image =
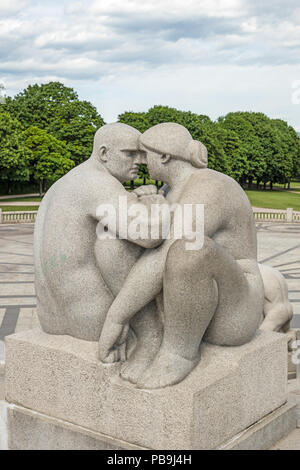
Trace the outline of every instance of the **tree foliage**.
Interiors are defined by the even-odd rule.
[[[80,100],[76,91],[58,82],[51,82],[43,85],[31,85],[13,98],[7,97],[5,104],[0,105],[0,182],[7,184],[17,182],[24,184],[28,182],[51,183],[60,177],[76,165],[87,159],[91,153],[95,131],[105,123],[93,105],[87,101]],[[119,116],[119,121],[132,126],[142,132],[157,124],[165,122],[176,122],[187,128],[194,139],[199,140],[207,146],[209,157],[209,167],[231,176],[242,184],[255,182],[259,184],[276,183],[289,184],[292,178],[300,176],[300,138],[296,131],[285,122],[279,119],[271,119],[262,113],[250,112],[232,112],[213,121],[206,115],[183,111],[167,106],[155,106],[144,112],[127,111]],[[149,177],[147,167],[142,164],[139,174],[145,181]]]
[[[11,182],[25,182],[29,181],[30,173],[29,167],[30,153],[22,138],[22,128],[21,124],[18,120],[11,117],[9,113],[5,112],[1,112],[0,115],[0,184],[5,184],[9,192]]]
[[[208,116],[179,110],[166,106],[154,106],[146,112],[125,112],[119,116],[119,121],[135,127],[142,132],[154,125],[164,122],[175,122],[184,126],[188,129],[195,140],[199,140],[207,146],[209,157],[209,167],[230,175],[242,184],[248,182],[249,186],[255,180],[257,184],[261,183],[286,183],[299,174],[300,162],[300,139],[296,132],[284,121],[271,119],[262,113],[246,112],[232,112],[214,122]]]
[[[23,132],[23,138],[26,146],[30,152],[30,171],[33,180],[40,183],[41,190],[44,182],[45,181],[52,183],[61,177],[74,167],[75,163],[70,158],[70,153],[67,144],[58,140],[53,136],[35,126],[30,126],[27,130]]]
[[[34,126],[44,130],[58,139],[66,143],[70,152],[72,160],[77,164],[81,163],[91,155],[93,143],[93,137],[96,130],[104,124],[104,121],[92,104],[86,101],[79,100],[78,95],[73,89],[65,86],[58,82],[50,82],[50,83],[39,85],[31,85],[13,98],[7,98],[5,108],[9,113],[20,121],[24,129]]]

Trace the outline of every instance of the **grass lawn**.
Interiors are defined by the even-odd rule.
[[[258,207],[276,209],[282,209],[284,210],[290,207],[297,211],[300,211],[300,194],[292,193],[284,191],[272,191],[268,190],[264,191],[250,190],[246,190],[246,192],[252,205]]]
[[[2,206],[2,208],[0,203],[0,208],[1,208],[3,212],[20,211],[37,211],[39,207],[37,206]]]
[[[40,197],[18,197],[16,198],[6,199],[2,199],[0,200],[0,204],[6,202],[39,202],[43,199]]]

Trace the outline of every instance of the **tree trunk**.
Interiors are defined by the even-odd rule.
[[[130,187],[133,191],[134,189],[134,180],[131,180],[130,183]]]
[[[290,180],[288,183],[288,189],[290,189]]]
[[[264,190],[266,190],[266,182],[264,182],[263,187]]]
[[[40,196],[42,196],[43,188],[43,181],[44,180],[40,179],[39,184],[39,190]]]
[[[270,185],[270,190],[273,190],[273,183],[271,180]]]

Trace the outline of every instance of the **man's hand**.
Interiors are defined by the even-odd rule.
[[[121,358],[120,353],[120,346],[126,341],[129,329],[129,326],[113,322],[108,315],[105,321],[100,338],[99,343],[99,357],[102,362],[107,363],[119,362]]]

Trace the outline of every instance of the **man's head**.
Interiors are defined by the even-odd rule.
[[[92,157],[97,159],[108,171],[122,183],[126,181],[136,179],[140,163],[145,163],[145,154],[139,150],[139,138],[141,133],[132,127],[122,123],[115,123],[102,126],[96,133],[94,139],[94,144]]]
[[[186,128],[176,123],[162,123],[152,127],[140,136],[140,147],[147,151],[147,164],[150,175],[154,179],[162,179],[167,182],[166,174],[171,170],[171,166],[176,167],[176,160],[197,168],[207,168],[207,149],[201,142],[193,140],[192,136]]]

